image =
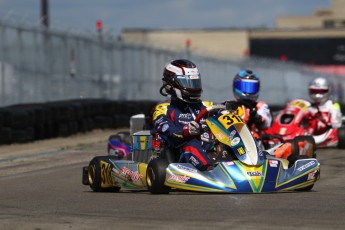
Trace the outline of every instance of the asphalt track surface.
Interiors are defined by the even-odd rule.
[[[72,138],[59,140],[65,145],[43,142],[13,146],[9,148],[0,147],[0,229],[25,229],[40,230],[47,229],[51,230],[60,229],[236,229],[345,229],[345,150],[331,149],[321,149],[317,151],[319,161],[321,165],[321,178],[316,184],[311,192],[294,192],[255,194],[213,194],[186,192],[172,192],[168,195],[152,195],[145,191],[134,192],[124,191],[117,193],[95,193],[87,186],[82,185],[81,180],[82,166],[87,165],[93,155],[104,155],[106,151],[106,136],[110,133],[92,133],[99,136],[99,140],[85,143],[74,141],[70,145]],[[85,139],[85,136],[75,138]],[[34,147],[40,146],[37,151]]]

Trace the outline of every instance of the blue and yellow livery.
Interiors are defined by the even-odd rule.
[[[320,165],[316,158],[299,157],[295,162],[277,158],[270,154],[270,150],[263,151],[251,134],[247,126],[239,115],[226,110],[222,105],[213,105],[200,112],[206,119],[206,124],[215,137],[215,152],[218,145],[222,145],[221,154],[227,154],[233,156],[229,158],[217,158],[213,169],[208,171],[199,171],[192,164],[186,163],[169,162],[161,155],[154,155],[151,143],[152,139],[148,131],[141,131],[132,135],[132,146],[131,159],[120,160],[114,156],[98,156],[92,159],[89,166],[83,168],[83,184],[90,185],[93,191],[117,191],[121,189],[132,190],[149,190],[152,194],[168,193],[173,190],[186,190],[198,192],[227,193],[261,193],[298,190],[311,190],[320,175]],[[199,122],[202,116],[198,116],[195,120]],[[300,154],[297,148],[296,153]]]

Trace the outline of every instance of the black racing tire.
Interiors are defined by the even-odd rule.
[[[343,126],[339,128],[338,128],[337,132],[338,138],[338,148],[341,149],[345,149],[345,127]]]
[[[120,187],[114,187],[106,188],[102,188],[101,183],[102,183],[101,166],[101,160],[104,159],[109,159],[110,156],[96,156],[98,157],[94,157],[90,162],[88,167],[88,171],[87,175],[89,184],[91,189],[95,192],[118,192],[120,191]]]
[[[314,185],[314,184],[310,185],[306,187],[297,189],[294,191],[311,191]],[[298,160],[303,159],[308,159],[311,158],[305,155],[299,155],[298,158]]]
[[[169,165],[168,161],[164,159],[157,158],[152,160],[151,160],[147,167],[146,176],[146,181],[148,190],[153,194],[167,194],[170,192],[171,188],[167,186],[164,185],[165,180],[166,176],[166,169]]]

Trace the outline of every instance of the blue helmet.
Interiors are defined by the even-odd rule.
[[[250,70],[242,70],[238,72],[234,78],[233,83],[233,93],[236,100],[245,100],[254,102],[258,99],[260,87],[260,81],[258,75],[254,72]]]

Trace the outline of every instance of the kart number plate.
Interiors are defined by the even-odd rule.
[[[241,123],[240,124],[244,123],[243,119],[238,115],[232,114],[225,114],[221,116],[218,119],[221,124],[227,129],[231,126],[235,124]]]

